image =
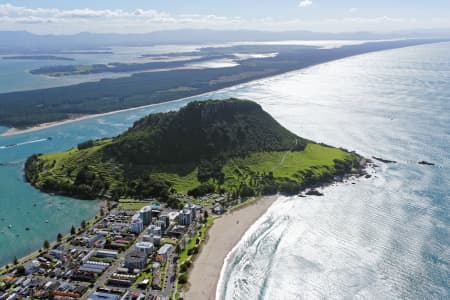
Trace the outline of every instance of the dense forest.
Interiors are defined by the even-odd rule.
[[[256,103],[246,100],[231,99],[218,101],[192,102],[179,111],[150,115],[136,122],[129,130],[114,138],[80,143],[77,147],[61,153],[34,155],[27,160],[25,167],[27,180],[41,190],[86,199],[105,197],[116,199],[123,197],[143,198],[156,197],[163,201],[173,201],[173,194],[182,193],[197,197],[212,192],[227,193],[233,197],[275,193],[279,191],[289,193],[297,193],[300,189],[323,180],[329,180],[335,175],[349,173],[358,166],[358,156],[329,146],[315,144],[292,133],[278,123]]]
[[[164,102],[216,90],[245,82],[294,70],[337,59],[369,52],[434,42],[437,40],[404,40],[400,41],[375,42],[334,48],[298,47],[266,47],[260,46],[261,51],[275,51],[279,53],[276,57],[258,58],[252,58],[241,60],[238,66],[213,69],[187,69],[158,72],[137,73],[129,77],[113,79],[106,79],[96,82],[91,82],[70,86],[0,94],[0,126],[23,128],[43,123],[62,120],[79,115],[94,114]],[[137,65],[121,65],[120,68],[132,68],[143,67]],[[231,49],[224,49],[220,55],[229,55]],[[217,55],[210,49],[210,55]]]

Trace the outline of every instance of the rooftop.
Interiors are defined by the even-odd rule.
[[[137,251],[133,251],[129,253],[128,253],[126,257],[126,260],[129,262],[138,261],[142,261],[140,260],[146,259],[146,255],[143,253]]]
[[[115,300],[119,299],[119,296],[117,295],[107,293],[97,292],[93,292],[88,298],[88,300]]]
[[[170,244],[164,244],[158,251],[158,255],[163,255],[167,254],[167,253],[172,247],[172,245]]]

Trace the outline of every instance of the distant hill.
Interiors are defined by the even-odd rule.
[[[211,192],[222,192],[237,197],[281,192],[296,193],[307,185],[330,179],[335,175],[351,172],[358,165],[359,157],[346,151],[314,143],[297,136],[280,125],[256,103],[244,100],[231,99],[219,101],[192,102],[177,112],[161,113],[148,116],[138,121],[128,130],[115,138],[85,142],[65,152],[32,156],[26,161],[25,172],[27,180],[42,191],[62,194],[84,199],[103,197],[113,198],[128,197],[138,198],[157,197],[176,206],[177,202],[173,195],[178,192],[198,196]]]
[[[181,29],[135,34],[114,34],[85,32],[71,35],[38,35],[23,31],[0,31],[0,52],[18,51],[25,52],[85,50],[117,46],[145,46],[163,44],[197,44],[254,41],[311,40],[371,40],[417,38],[450,38],[450,30],[446,29],[438,30],[427,30],[403,31],[388,33],[356,32],[329,33],[325,32],[293,31],[276,32],[251,30],[219,30],[197,29]]]

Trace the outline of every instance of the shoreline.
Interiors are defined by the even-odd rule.
[[[202,247],[200,252],[193,262],[193,266],[189,273],[187,289],[184,294],[187,300],[193,299],[204,300],[214,300],[218,294],[218,287],[222,280],[223,267],[229,262],[238,244],[250,229],[276,202],[282,195],[277,193],[276,195],[264,196],[255,200],[247,205],[233,209],[216,220],[208,231],[205,243]],[[317,191],[317,189],[323,189],[334,184],[347,183],[353,180],[358,180],[366,176],[369,169],[375,171],[376,166],[372,161],[362,158],[364,162],[360,167],[357,174],[350,174],[344,175],[341,179],[324,182],[311,186],[301,191],[298,195],[300,197],[305,197],[306,195],[323,196],[320,192],[317,194],[308,194],[308,191]]]
[[[13,127],[9,127],[6,131],[0,134],[0,137],[5,137],[23,134],[42,130],[67,124],[89,119],[105,116],[111,115],[124,112],[132,111],[169,103],[174,103],[184,101],[194,97],[205,95],[209,93],[216,92],[223,89],[218,90],[212,91],[195,95],[174,100],[151,104],[119,110],[112,111],[103,113],[95,114],[84,115],[79,117],[75,117],[58,121],[44,123],[34,126],[23,129]],[[262,79],[269,78],[267,77]]]
[[[262,217],[278,198],[278,194],[271,196],[265,196],[258,199],[249,204],[227,213],[216,219],[207,234],[207,239],[201,249],[200,253],[194,260],[192,269],[189,272],[189,287],[185,293],[185,299],[208,300],[215,299],[217,287],[220,279],[223,266],[229,254],[239,242],[245,234],[256,221]]]
[[[194,95],[173,100],[150,104],[118,110],[103,113],[84,115],[79,117],[75,117],[58,121],[43,123],[23,129],[12,127],[2,126],[9,129],[0,134],[0,137],[5,137],[23,134],[42,130],[88,119],[111,115],[118,113],[142,109],[154,106],[184,101],[193,98],[213,93],[241,87],[245,85],[289,74],[303,70],[306,70],[326,64],[363,55],[387,51],[395,50],[400,48],[409,47],[421,46],[423,44],[410,45],[378,50],[361,53],[316,63],[305,67],[264,77],[251,80],[234,85]]]

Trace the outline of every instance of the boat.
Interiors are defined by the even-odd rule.
[[[30,227],[26,227],[25,230],[28,231],[30,230]]]
[[[49,223],[49,221],[47,220],[45,220],[45,223]]]
[[[11,223],[10,225],[9,223],[8,228],[10,228],[11,230],[12,226]]]
[[[52,137],[47,137],[48,142],[49,141],[52,140]]]

